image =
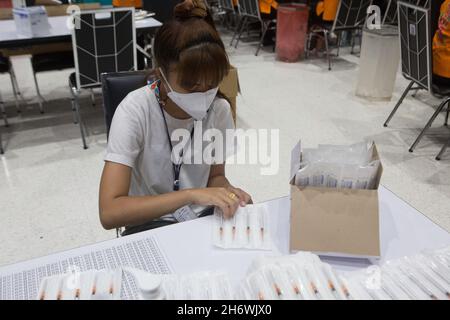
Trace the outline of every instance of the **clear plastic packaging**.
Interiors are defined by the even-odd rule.
[[[373,189],[375,186],[375,179],[381,164],[379,160],[372,160],[374,149],[374,144],[362,142],[354,145],[346,146],[319,145],[318,149],[303,149],[300,167],[295,177],[294,183],[299,186],[357,189]]]
[[[201,272],[185,275],[163,275],[162,290],[164,293],[164,297],[169,300],[230,300],[235,298],[235,294],[232,289],[228,274],[221,272]]]
[[[122,278],[122,270],[113,271],[109,270],[91,270],[86,272],[68,273],[44,278],[41,282],[37,299],[42,300],[116,300],[120,299],[120,294]]]
[[[270,233],[270,227],[267,208],[264,204],[255,204],[253,205],[247,205],[238,209],[233,218],[225,219],[221,211],[216,208],[213,221],[213,242],[215,246],[223,248],[232,248],[236,249],[243,248],[248,249],[271,250],[273,246]]]

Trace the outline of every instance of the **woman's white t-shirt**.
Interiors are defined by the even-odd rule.
[[[104,160],[125,165],[132,168],[132,172],[129,196],[159,195],[173,191],[174,175],[171,157],[171,150],[163,117],[160,106],[153,90],[147,85],[128,94],[120,104],[115,112],[109,133],[107,151]],[[202,123],[203,131],[212,128],[220,130],[225,138],[227,129],[233,129],[234,125],[229,104],[225,99],[216,98]],[[197,188],[207,187],[210,169],[210,165],[205,163],[201,164],[191,164],[183,163],[180,173],[180,189]],[[183,120],[174,118],[165,112],[165,116],[170,133],[177,128],[183,128],[190,131],[194,124],[193,118]],[[171,213],[160,218],[164,220],[176,221]],[[201,210],[197,207],[193,207],[194,213]]]

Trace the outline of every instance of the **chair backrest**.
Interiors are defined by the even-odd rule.
[[[430,9],[404,2],[398,1],[398,16],[400,40],[402,71],[403,75],[408,79],[412,80],[425,89],[431,92],[432,84],[431,40],[430,23]]]
[[[388,4],[387,5],[385,13],[383,17],[382,24],[385,25],[397,25],[398,19],[397,8],[398,8],[397,4],[397,0],[389,0]]]
[[[241,16],[245,16],[260,19],[259,1],[257,0],[239,0],[239,4],[240,12]]]
[[[72,15],[75,27],[72,31],[72,41],[74,50],[74,54],[77,89],[100,86],[101,82],[100,75],[106,72],[115,72],[137,70],[136,43],[136,36],[134,20],[134,8],[115,8],[113,9],[105,9],[76,12]]]
[[[398,23],[398,0],[389,0],[384,16],[382,22],[383,26],[384,24],[391,25],[397,25]],[[431,0],[401,0],[401,1],[425,8],[429,7],[430,3]],[[438,0],[434,2],[438,2],[440,0]]]
[[[340,0],[333,26],[333,30],[348,30],[355,29],[361,27],[365,23],[367,16],[367,11],[368,7],[372,4],[372,0]]]
[[[143,71],[135,71],[131,72],[105,73],[101,75],[103,99],[103,104],[107,134],[109,136],[110,127],[115,112],[118,106],[125,97],[131,92],[146,85],[149,77],[149,72]]]

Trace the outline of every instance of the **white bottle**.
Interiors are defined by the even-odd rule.
[[[144,300],[165,300],[165,295],[161,285],[162,283],[162,277],[159,275],[155,275],[138,269],[126,267],[123,270],[131,273],[134,277],[139,290],[140,298]]]

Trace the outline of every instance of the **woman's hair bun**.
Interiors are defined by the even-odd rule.
[[[186,18],[193,17],[204,18],[208,15],[207,6],[204,0],[185,0],[174,7],[174,17],[177,18]]]

